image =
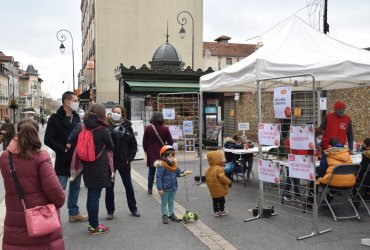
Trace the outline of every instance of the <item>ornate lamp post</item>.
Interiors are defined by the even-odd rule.
[[[75,89],[75,79],[74,62],[74,54],[73,41],[73,37],[71,33],[67,30],[65,29],[61,29],[63,30],[59,30],[56,35],[58,40],[61,42],[60,48],[60,52],[63,54],[65,50],[65,47],[63,43],[66,39],[66,36],[63,34],[68,33],[70,35],[72,43],[72,55],[73,73],[73,92]]]
[[[177,18],[178,23],[181,25],[181,30],[180,28],[179,35],[182,40],[185,37],[186,31],[183,26],[187,24],[187,20],[186,17],[182,17],[180,20],[180,15],[185,16],[183,15],[187,15],[186,14],[190,16],[192,23],[192,68],[194,71],[194,23],[193,16],[187,11],[182,11],[178,13]]]

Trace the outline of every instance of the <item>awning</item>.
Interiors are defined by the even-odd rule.
[[[131,92],[156,92],[160,93],[167,92],[199,92],[199,83],[183,82],[149,82],[129,81],[125,81],[128,85],[130,88]]]

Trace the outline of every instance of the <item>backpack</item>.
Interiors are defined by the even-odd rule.
[[[99,126],[91,130],[87,130],[85,126],[86,125],[82,125],[82,129],[80,133],[79,134],[76,148],[78,156],[82,161],[91,162],[95,161],[101,154],[103,152],[104,148],[102,150],[98,155],[96,158],[95,153],[95,148],[93,131],[94,131],[102,127],[103,126]]]

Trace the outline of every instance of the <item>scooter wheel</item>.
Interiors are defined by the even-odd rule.
[[[196,222],[199,218],[197,214],[195,212],[194,214],[194,219]]]
[[[188,212],[187,215],[189,219],[194,219],[194,213],[192,212]]]
[[[186,224],[189,220],[189,219],[187,215],[188,214],[185,214],[182,219],[183,223]]]

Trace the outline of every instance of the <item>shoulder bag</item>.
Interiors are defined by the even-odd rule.
[[[165,145],[165,144],[157,131],[154,125],[152,123],[151,125],[158,138],[162,144],[164,147]]]
[[[10,171],[16,187],[18,194],[23,206],[25,214],[25,217],[28,234],[31,237],[39,237],[44,236],[50,234],[59,229],[61,229],[61,226],[57,211],[57,210],[54,204],[49,204],[42,206],[37,206],[33,208],[29,208],[27,209],[25,204],[24,197],[24,193],[17,176],[13,159],[13,154],[8,150],[8,156]]]

